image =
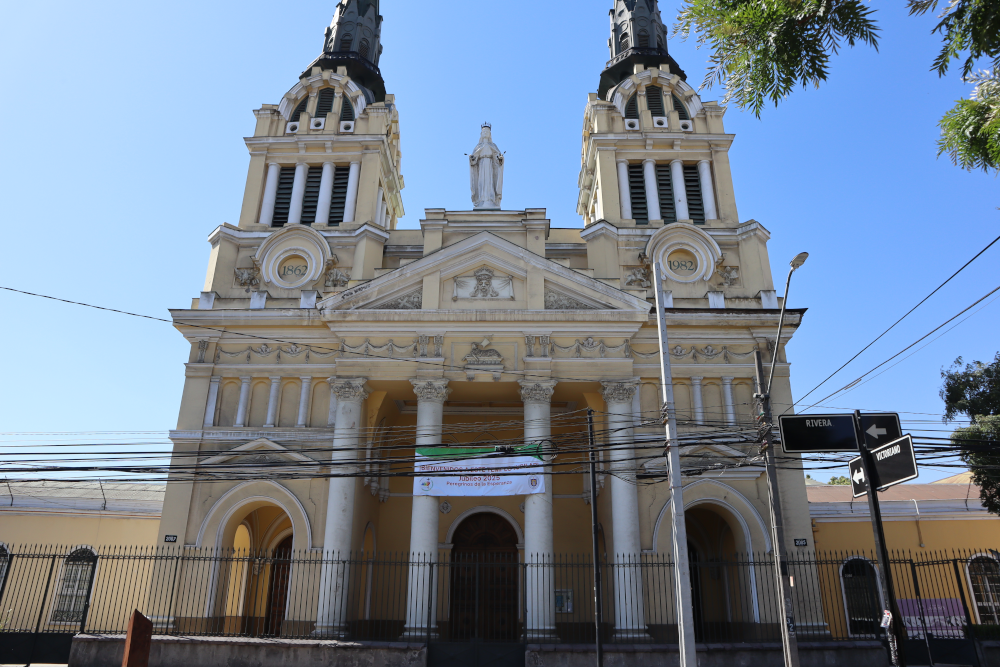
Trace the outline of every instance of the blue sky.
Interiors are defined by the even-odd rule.
[[[318,52],[335,3],[308,1],[286,6],[256,1],[197,3],[182,0],[169,5],[110,1],[11,3],[0,23],[0,119],[8,135],[0,176],[5,248],[0,285],[161,317],[197,296],[203,284],[210,230],[238,218],[249,159],[241,137],[253,133],[253,108],[278,101]],[[737,138],[731,155],[740,219],[756,219],[771,231],[770,256],[779,283],[792,256],[806,249],[812,257],[795,278],[790,305],[811,309],[790,348],[795,394],[802,396],[1000,233],[996,178],[962,171],[935,156],[936,120],[970,90],[953,75],[943,80],[928,71],[940,41],[929,34],[934,17],[909,18],[901,1],[877,6],[883,32],[879,53],[869,48],[846,49],[832,61],[831,80],[819,90],[798,90],[778,109],[768,108],[760,119],[731,108],[724,121]],[[400,227],[416,228],[424,207],[468,207],[466,153],[475,146],[481,122],[492,121],[495,141],[508,153],[504,208],[545,207],[555,227],[580,227],[575,209],[582,112],[607,58],[608,0],[429,4],[385,0],[382,71],[401,113],[406,215]],[[5,355],[1,429],[5,432],[159,432],[175,426],[187,346],[169,325],[0,292]],[[939,372],[956,357],[990,360],[997,350],[997,305],[991,305],[885,374],[823,405],[907,412],[913,428],[949,430],[940,423]],[[815,396],[820,399],[912,342],[995,287],[999,244]],[[669,49],[694,83],[701,82],[708,53],[674,38]],[[69,441],[136,440],[139,436],[67,435]],[[952,473],[927,468],[921,481]],[[660,2],[670,24],[677,7]],[[714,90],[702,93],[705,100],[722,97]]]

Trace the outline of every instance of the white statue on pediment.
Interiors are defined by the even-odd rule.
[[[481,140],[470,157],[470,168],[472,199],[475,209],[499,209],[501,204],[503,183],[504,155],[492,141],[490,124],[485,124],[482,128]]]

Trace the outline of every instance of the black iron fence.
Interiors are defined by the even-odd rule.
[[[193,636],[237,636],[397,641],[588,643],[595,640],[592,560],[584,557],[557,557],[544,562],[526,562],[516,553],[441,553],[435,558],[412,558],[405,555],[359,553],[339,559],[320,552],[224,552],[193,549],[72,549],[50,547],[15,549],[0,555],[0,652],[12,642],[71,636],[76,633],[124,634],[130,613],[136,608],[153,620],[158,634]],[[895,555],[892,565],[898,606],[911,641],[1000,637],[1000,555],[993,550]],[[826,553],[795,556],[788,562],[799,640],[881,639],[879,623],[886,602],[880,598],[881,565],[870,555]],[[697,640],[708,643],[780,642],[778,595],[771,555],[743,554],[721,559],[691,561],[691,586]],[[674,566],[668,556],[644,555],[601,562],[604,642],[676,644]]]

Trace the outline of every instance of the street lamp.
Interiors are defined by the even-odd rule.
[[[772,361],[767,386],[763,389],[763,393],[770,394],[771,385],[773,380],[780,342],[780,338],[782,330],[791,278],[793,273],[805,263],[809,256],[808,252],[802,252],[795,256],[790,263],[790,270],[787,277],[785,293],[780,314],[777,336],[775,342],[775,347],[772,356]]]

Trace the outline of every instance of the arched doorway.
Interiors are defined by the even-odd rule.
[[[518,611],[519,588],[517,534],[511,524],[502,517],[492,513],[483,512],[467,517],[456,529],[452,538],[449,629],[452,640],[513,641],[519,636]]]

